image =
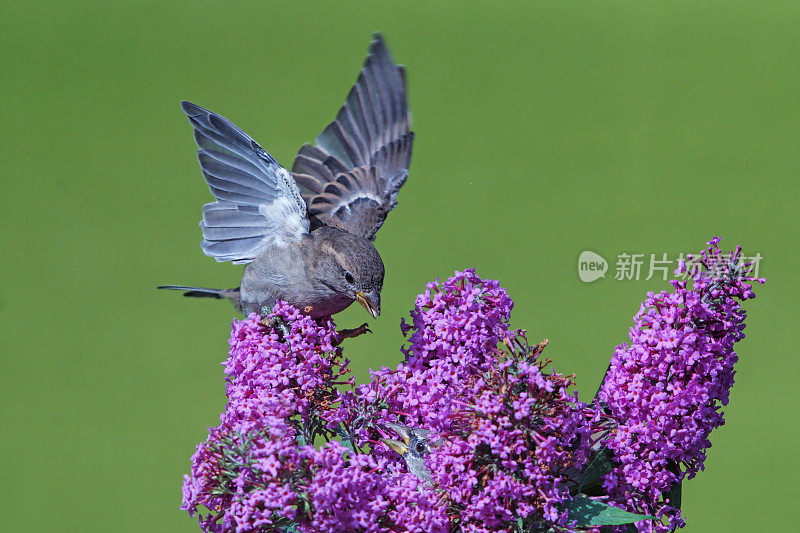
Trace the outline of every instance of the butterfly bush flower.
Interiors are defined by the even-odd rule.
[[[381,436],[374,430],[388,422],[397,422],[399,414],[406,425],[434,430],[448,429],[453,414],[460,408],[454,403],[465,388],[470,377],[491,367],[497,345],[509,336],[509,316],[514,303],[497,281],[481,279],[472,268],[457,272],[444,282],[436,281],[427,284],[425,292],[417,296],[411,316],[412,324],[401,321],[401,331],[410,338],[408,346],[402,349],[404,360],[395,368],[384,367],[371,373],[372,381],[344,394],[340,408],[330,414],[328,420],[334,423],[349,420],[355,442],[362,445]],[[385,447],[379,447],[372,452],[396,459],[396,455]]]
[[[399,365],[372,371],[370,382],[356,387],[339,345],[341,338],[332,319],[314,320],[282,301],[264,318],[254,314],[233,323],[228,359],[224,363],[228,401],[219,420],[192,456],[191,474],[184,476],[182,509],[199,516],[200,528],[207,532],[293,531],[448,532],[593,530],[594,508],[609,509],[604,501],[640,514],[627,516],[628,523],[646,513],[659,519],[637,522],[640,531],[661,531],[684,524],[674,499],[674,486],[702,469],[710,431],[723,423],[721,407],[727,403],[737,357],[732,345],[743,337],[745,314],[739,302],[753,297],[747,265],[740,265],[740,249],[723,256],[715,238],[699,258],[691,289],[685,281],[673,282],[673,292],[649,293],[630,330],[630,343],[618,346],[596,401],[586,405],[569,391],[574,379],[547,369],[550,360],[540,358],[547,341],[530,347],[523,331],[508,327],[513,301],[497,281],[481,279],[472,268],[457,272],[445,281],[432,281],[416,299],[410,324],[400,323],[408,342]],[[382,441],[398,423],[426,435],[427,450],[414,466]]]
[[[765,282],[749,275],[749,264],[741,265],[740,247],[725,255],[718,248],[719,239],[714,237],[697,259],[691,289],[686,281],[672,281],[673,290],[647,294],[630,330],[630,342],[617,346],[608,372],[598,396],[619,424],[607,444],[620,464],[606,477],[605,487],[616,501],[629,509],[668,518],[669,525],[642,523],[641,530],[665,531],[684,524],[668,492],[684,479],[692,479],[703,467],[711,431],[724,423],[722,407],[728,404],[730,390],[734,382],[734,366],[738,359],[733,345],[743,338],[746,314],[739,303],[754,296],[750,282]],[[676,273],[687,272],[687,263],[682,263]]]
[[[341,407],[349,413],[340,418],[358,420],[362,428],[398,421],[409,426],[428,429],[441,437],[440,445],[430,458],[431,478],[452,523],[465,531],[503,531],[520,521],[546,520],[553,524],[567,524],[567,512],[560,505],[570,498],[565,471],[580,467],[586,458],[593,415],[566,390],[572,380],[542,371],[547,362],[537,359],[544,344],[529,348],[522,332],[509,330],[509,320],[513,302],[497,281],[480,279],[473,269],[467,269],[442,282],[432,282],[416,300],[411,325],[402,324],[403,332],[410,335],[404,361],[395,369],[384,368],[372,374],[374,380],[346,397]],[[375,453],[396,458],[392,451],[377,449]],[[357,437],[361,443],[370,439],[364,430]]]
[[[317,452],[311,444],[317,436],[325,433],[319,413],[338,398],[337,379],[347,372],[347,361],[342,359],[341,350],[333,345],[339,340],[332,320],[317,322],[285,303],[278,302],[267,320],[284,324],[283,329],[267,327],[258,315],[252,314],[242,321],[234,321],[230,342],[230,355],[225,363],[227,404],[218,427],[210,428],[207,440],[199,445],[192,459],[192,475],[185,476],[183,508],[193,515],[200,505],[212,511],[200,524],[208,531],[244,531],[293,519],[304,504],[294,486],[299,475],[318,462],[330,464],[326,459],[328,450]]]
[[[268,320],[285,323],[285,333],[265,326],[258,315],[252,314],[245,320],[234,322],[230,342],[231,347],[230,356],[224,364],[227,381],[228,407],[222,418],[223,423],[239,425],[242,429],[258,427],[266,407],[273,402],[284,403],[294,409],[306,422],[338,398],[336,380],[348,372],[347,363],[341,356],[341,349],[333,347],[339,340],[333,321],[329,319],[320,324],[286,303],[278,302]]]
[[[484,280],[477,276],[474,268],[455,272],[447,281],[427,283],[425,292],[416,297],[415,308],[411,313],[412,325],[401,322],[401,328],[408,337],[409,347],[402,349],[406,359],[395,369],[384,368],[372,374],[386,392],[392,411],[407,413],[406,420],[410,425],[432,429],[446,429],[450,422],[450,416],[457,407],[454,402],[467,385],[468,380],[477,373],[486,371],[493,365],[497,344],[510,337],[509,322],[513,301],[496,280]]]
[[[574,472],[582,466],[588,455],[590,434],[596,415],[566,389],[572,384],[571,378],[543,371],[549,361],[538,358],[546,342],[529,349],[521,332],[506,350],[496,350],[492,367],[469,377],[456,403],[460,408],[453,418],[451,431],[443,437],[444,443],[432,454],[429,462],[435,484],[443,493],[453,522],[464,531],[504,531],[515,529],[520,521],[526,531],[536,524],[567,526],[568,514],[563,504],[571,499],[569,488],[572,481],[568,472]]]
[[[340,340],[332,320],[316,321],[279,301],[265,322],[255,313],[233,324],[229,356],[225,363],[227,403],[219,426],[210,428],[206,441],[200,444],[192,458],[191,474],[184,476],[182,509],[199,516],[201,529],[210,532],[280,531],[292,526],[297,531],[447,531],[447,519],[433,491],[420,491],[412,475],[387,466],[387,459],[368,453],[355,453],[333,439],[326,420],[335,418],[334,404],[342,400],[336,385],[352,385],[352,380],[340,381],[349,370],[336,343]],[[317,449],[312,444],[319,436],[329,441]]]

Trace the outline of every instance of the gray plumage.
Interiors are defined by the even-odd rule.
[[[410,122],[406,98],[404,69],[394,64],[380,35],[376,35],[361,73],[334,121],[317,137],[315,147],[307,144],[300,148],[291,171],[301,189],[313,223],[333,226],[372,240],[389,212],[396,204],[397,192],[407,178],[414,134],[409,130]]]
[[[403,440],[389,439],[381,439],[388,445],[402,456],[410,472],[414,474],[417,478],[430,484],[431,482],[431,473],[425,465],[425,459],[431,453],[432,449],[441,445],[441,441],[432,442],[430,436],[430,432],[422,428],[414,428],[400,424],[388,423],[385,425],[393,430]]]
[[[338,313],[357,299],[374,318],[379,312],[384,269],[379,253],[370,242],[396,203],[397,192],[407,178],[413,135],[410,131],[403,70],[392,61],[381,36],[376,34],[362,72],[334,121],[317,137],[315,147],[307,144],[301,147],[290,174],[254,140],[225,118],[187,101],[181,104],[193,127],[201,169],[215,201],[203,206],[201,250],[218,261],[246,264],[240,288],[225,290],[170,285],[159,287],[186,291],[185,295],[230,299],[243,313],[260,312],[280,298],[318,318]]]
[[[244,313],[261,312],[261,306],[274,304],[275,299],[284,300],[302,309],[307,306],[312,307],[309,313],[315,318],[335,314],[345,309],[356,299],[356,294],[362,293],[374,310],[373,319],[380,311],[380,293],[383,285],[384,265],[375,247],[363,238],[332,227],[323,226],[304,237],[301,242],[292,245],[266,247],[264,252],[245,268],[241,288],[241,309]]]

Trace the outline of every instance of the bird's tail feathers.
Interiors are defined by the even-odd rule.
[[[229,289],[219,289],[196,287],[176,285],[167,285],[156,287],[159,289],[180,290],[185,291],[183,296],[190,297],[206,297],[220,299],[228,299],[237,300],[240,290],[239,288]]]

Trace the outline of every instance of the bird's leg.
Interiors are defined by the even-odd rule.
[[[356,328],[350,329],[342,329],[338,331],[339,336],[339,340],[335,344],[337,346],[347,338],[353,338],[357,337],[366,333],[373,333],[369,328],[367,323],[364,323]]]

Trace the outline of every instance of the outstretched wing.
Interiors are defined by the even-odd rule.
[[[266,245],[298,241],[310,230],[306,206],[292,177],[273,157],[241,130],[223,117],[184,100],[182,107],[194,128],[194,134],[198,147],[198,158],[205,179],[217,201],[203,206],[203,219],[200,224],[203,234],[201,246],[205,254],[219,261],[230,261],[237,263],[250,263]]]
[[[413,140],[407,104],[404,70],[393,62],[380,34],[375,34],[368,56],[359,76],[337,116],[316,139],[316,146],[303,145],[295,159],[292,172],[306,202],[312,222],[337,227],[372,240],[389,212],[396,204],[397,193],[407,178]]]

